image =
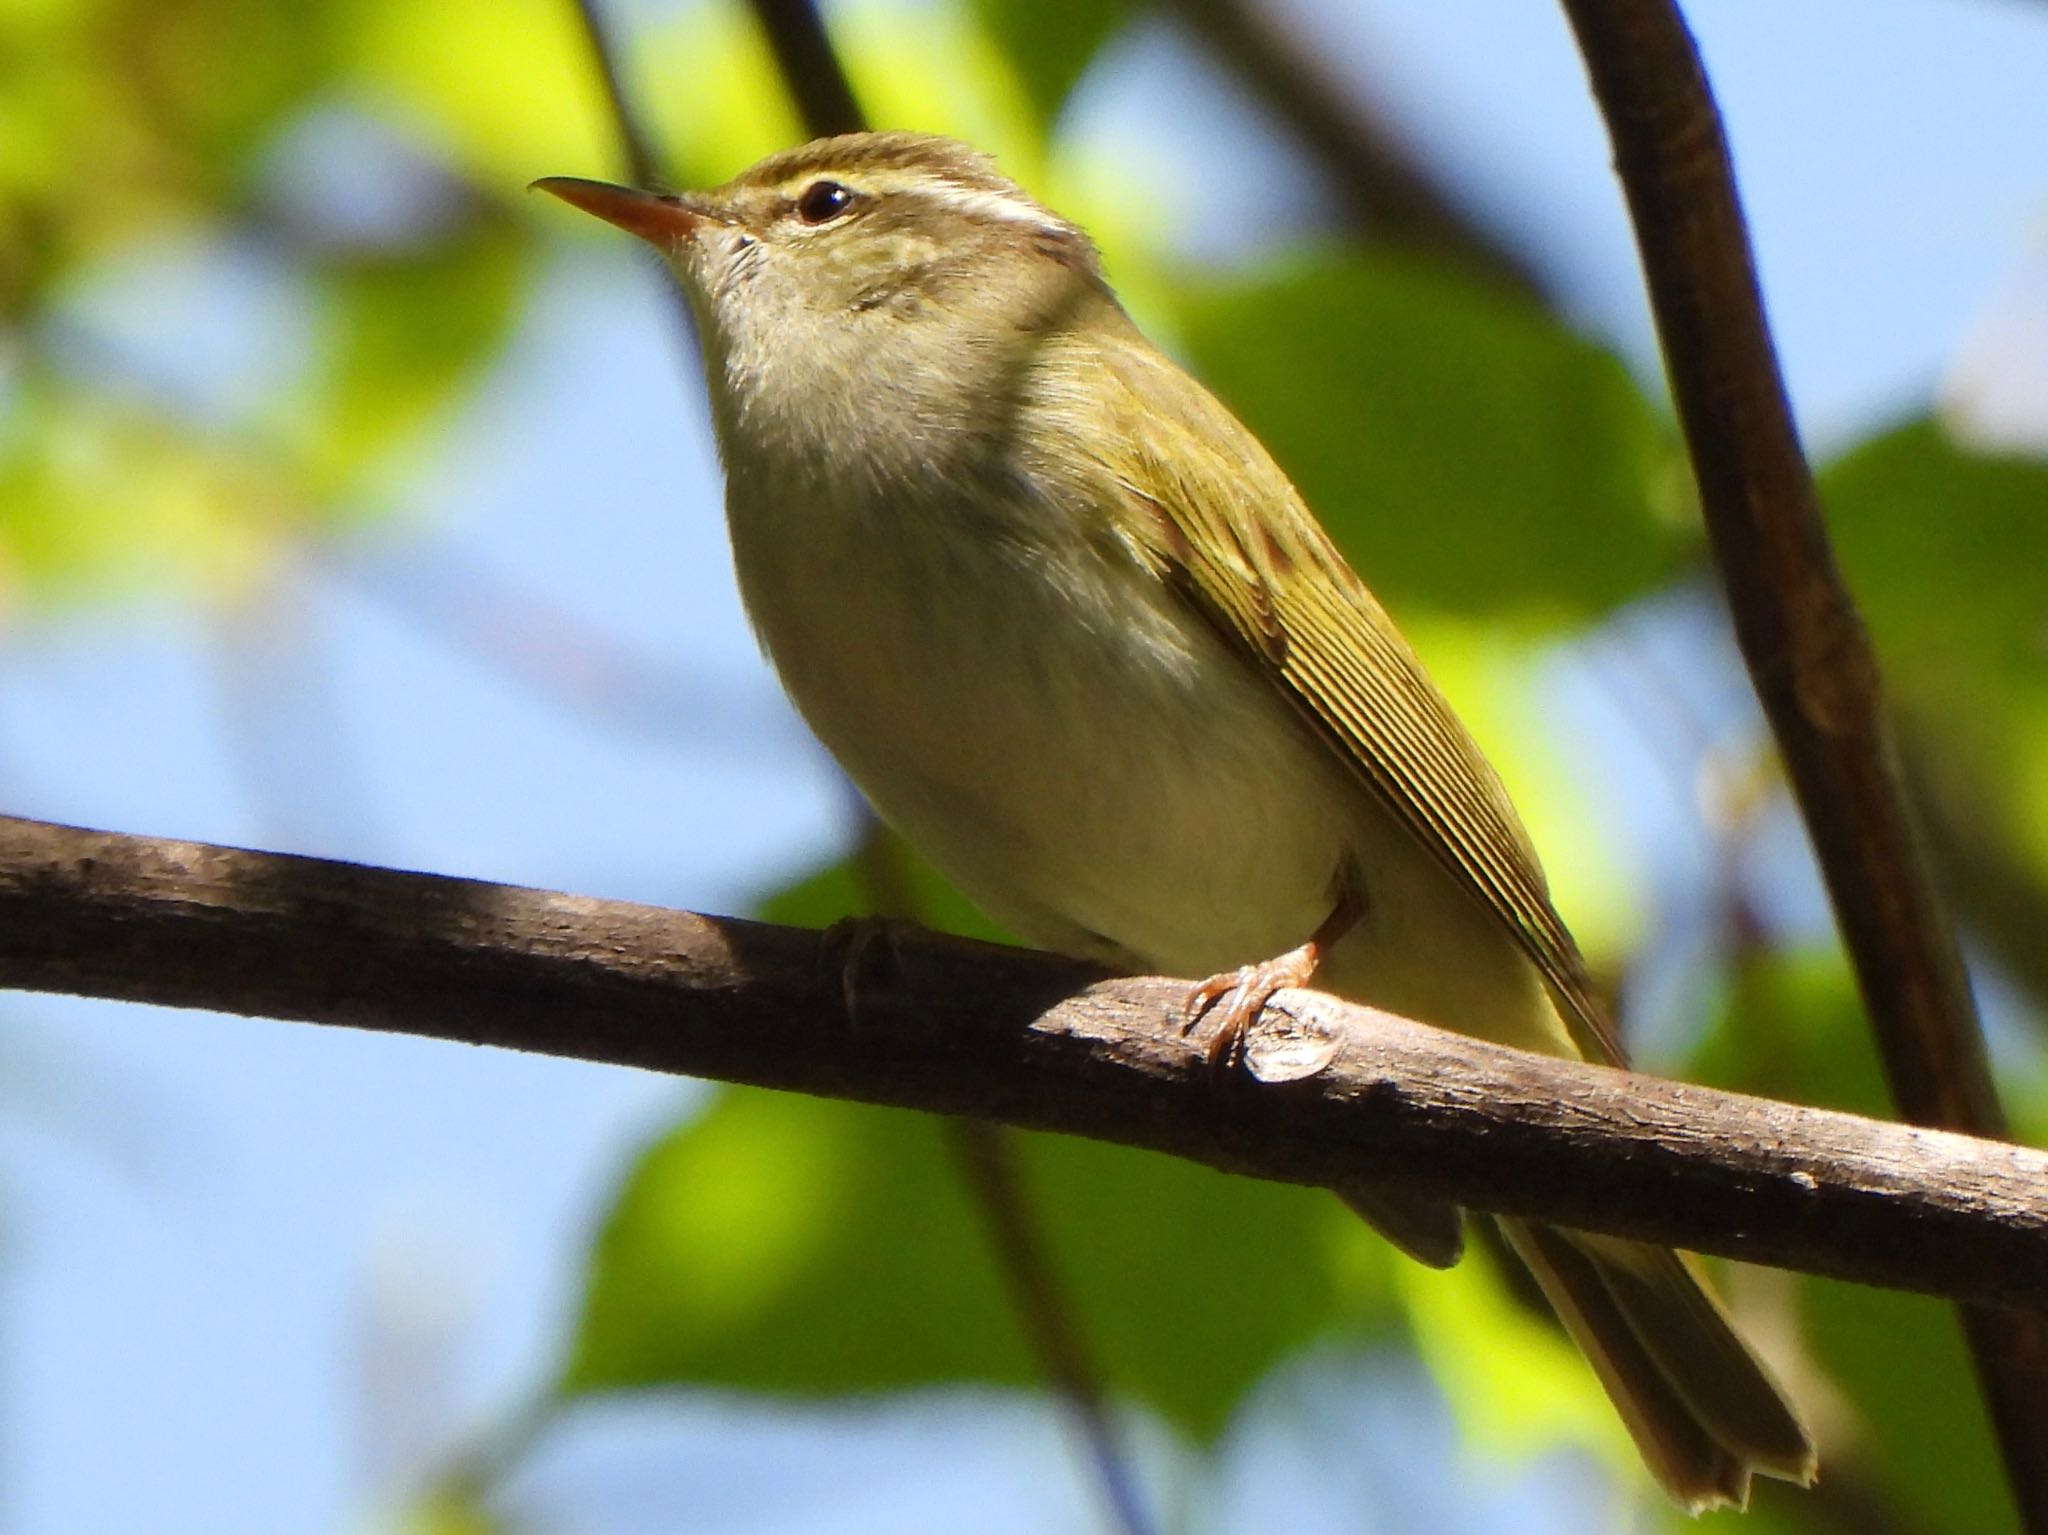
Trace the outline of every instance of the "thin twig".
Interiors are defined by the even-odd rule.
[[[1301,145],[1346,200],[1349,212],[1377,239],[1441,256],[1539,300],[1545,299],[1544,284],[1523,254],[1463,209],[1389,124],[1333,75],[1326,62],[1263,8],[1238,0],[1174,0],[1170,8],[1222,68],[1229,70]]]
[[[607,21],[596,0],[575,0],[575,10],[598,71],[620,148],[634,184],[647,189],[661,185],[661,161],[654,148],[654,140],[634,108],[632,98],[624,84],[621,61]]]
[[[1635,229],[1670,382],[1692,457],[1712,546],[1727,588],[1738,640],[1782,752],[1871,1018],[1893,1099],[1910,1120],[1994,1136],[2006,1133],[1966,973],[1907,801],[1872,649],[1834,559],[1768,330],[1722,127],[1694,44],[1672,0],[1563,0],[1604,114]],[[2030,1530],[2048,1533],[2048,1329],[2042,1318],[1968,1308],[1962,1313],[2017,1505]]]
[[[999,1127],[954,1123],[949,1137],[966,1187],[989,1228],[992,1251],[1005,1276],[1022,1331],[1049,1385],[1065,1404],[1109,1508],[1124,1535],[1149,1535],[1150,1527],[1103,1402],[1104,1390],[1081,1341],[1081,1330],[1045,1250],[1043,1234],[1008,1163]],[[809,132],[819,136],[857,131],[866,125],[846,75],[814,6],[806,0],[754,0],[754,10]],[[913,898],[886,831],[861,802],[855,854],[875,912],[887,916],[914,919]],[[578,0],[578,9],[597,57],[620,136],[640,185],[655,185],[652,153],[637,126],[608,35],[593,0]]]
[[[597,0],[573,0],[596,66],[631,180],[643,189],[666,186],[658,154],[624,87],[624,67]],[[685,379],[694,379],[698,345],[694,320],[687,296],[678,280],[664,268],[660,278],[685,361]]]
[[[1877,1284],[2048,1311],[2048,1151],[1777,1102],[1514,1050],[1310,992],[1283,991],[1250,1042],[1245,1070],[1221,1081],[1180,1022],[1189,980],[1107,978],[1074,960],[909,931],[893,934],[889,983],[863,989],[858,1025],[849,1024],[832,938],[814,932],[480,882],[0,818],[0,985],[315,1022],[492,1045],[977,1118],[1143,1147],[1259,1178],[1329,1187],[1372,1165],[1377,1175],[1470,1207]]]
[[[945,1122],[951,1155],[986,1225],[989,1244],[1033,1354],[1064,1405],[1093,1464],[1096,1481],[1119,1528],[1131,1535],[1150,1535],[1151,1521],[1105,1402],[1101,1373],[1078,1329],[1075,1307],[1049,1261],[1048,1244],[1016,1159],[1016,1141],[1002,1126],[955,1116]]]
[[[1079,1321],[1049,1255],[1043,1230],[1029,1204],[1001,1127],[957,1120],[950,1121],[948,1140],[968,1194],[979,1209],[1022,1332],[1043,1377],[1063,1403],[1110,1512],[1125,1535],[1148,1535],[1151,1526],[1107,1411],[1100,1375],[1083,1343]],[[810,0],[754,0],[753,7],[808,132],[818,137],[859,131],[868,126],[817,10]],[[919,914],[893,838],[861,800],[856,809],[855,863],[875,913],[912,921]]]
[[[1077,1311],[1051,1259],[1049,1241],[1017,1166],[1012,1136],[1001,1126],[953,1116],[946,1121],[946,1143],[963,1185],[979,1213],[1020,1330],[1042,1376],[1063,1405],[1069,1425],[1081,1444],[1109,1514],[1124,1535],[1150,1535],[1152,1526],[1105,1399],[1102,1373],[1084,1339]],[[871,912],[886,918],[915,922],[920,915],[900,844],[848,781],[854,836],[853,864]]]

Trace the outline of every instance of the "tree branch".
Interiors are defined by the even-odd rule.
[[[1374,238],[1449,260],[1543,303],[1548,301],[1542,280],[1522,253],[1463,209],[1393,128],[1335,76],[1325,61],[1270,14],[1271,8],[1237,0],[1173,0],[1169,10],[1199,39],[1219,66],[1231,72],[1329,177],[1355,217]]]
[[[945,1120],[948,1149],[986,1227],[985,1234],[1027,1341],[1059,1398],[1066,1403],[1115,1526],[1129,1535],[1149,1535],[1155,1527],[1122,1447],[1096,1362],[1080,1331],[1079,1317],[1051,1261],[1046,1236],[1016,1155],[1016,1139],[1001,1126],[957,1115]]]
[[[1110,978],[1068,959],[906,931],[861,970],[856,1018],[848,1019],[841,981],[849,947],[828,934],[472,881],[0,818],[0,985],[432,1036],[971,1117],[1153,1149],[1249,1176],[1321,1186],[1355,1175],[1359,1166],[1468,1205],[1850,1279],[2039,1310],[2048,1307],[2048,1153],[1528,1054],[1306,992],[1282,993],[1282,1014],[1257,1030],[1245,1071],[1218,1076],[1179,1025],[1187,981]]]
[[[985,1219],[995,1260],[1008,1285],[1022,1332],[1076,1428],[1109,1511],[1122,1535],[1148,1535],[1152,1527],[1104,1404],[1104,1392],[1056,1274],[998,1126],[954,1119],[949,1140],[966,1189]],[[788,88],[810,132],[819,136],[861,130],[866,124],[829,36],[811,0],[754,0],[753,8]],[[620,68],[596,0],[576,0],[586,34],[595,54],[614,118],[639,185],[652,186],[652,154],[621,84]],[[861,829],[856,856],[878,910],[908,914],[909,891],[878,823],[858,796]],[[686,351],[694,351],[695,337],[681,289],[670,283],[686,332]]]
[[[2006,1133],[1966,973],[1907,801],[1873,652],[1833,556],[1768,329],[1721,122],[1696,49],[1673,0],[1563,0],[1612,139],[1616,166],[1629,204],[1664,357],[1742,651],[1788,768],[1872,1022],[1894,1100],[1909,1120],[1994,1136]],[[2048,1532],[2048,1326],[2042,1318],[1965,1309],[1963,1316],[2014,1494],[2029,1529]]]
[[[762,29],[808,133],[820,137],[861,131],[867,126],[850,83],[813,0],[752,0],[752,10]]]
[[[597,0],[575,0],[574,9],[598,73],[606,102],[632,184],[646,189],[663,185],[660,158],[655,149],[653,137],[634,109],[631,93],[625,87],[621,62],[606,18]]]

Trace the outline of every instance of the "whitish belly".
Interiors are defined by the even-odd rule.
[[[1322,980],[1349,996],[1466,1030],[1549,1048],[1556,1026],[1533,970],[1496,919],[1459,887],[1303,724],[1277,687],[1229,649],[1162,583],[1089,550],[1026,554],[974,542],[816,537],[753,540],[736,517],[733,542],[744,598],[767,650],[799,711],[880,812],[976,902],[1026,942],[1166,973],[1201,976],[1272,956],[1306,941],[1329,913],[1345,876],[1363,883],[1368,916],[1334,951]]]

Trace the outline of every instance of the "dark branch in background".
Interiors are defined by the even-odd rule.
[[[1872,650],[1833,557],[1768,330],[1724,135],[1695,46],[1672,0],[1563,0],[1607,123],[1643,262],[1653,313],[1740,645],[1788,768],[1875,1031],[1893,1099],[1910,1120],[1991,1136],[2006,1133],[1966,973],[1907,803]],[[1964,1307],[1963,1318],[2018,1508],[2030,1531],[2048,1532],[2048,1326],[2042,1317]]]
[[[660,188],[667,184],[650,136],[632,107],[624,82],[623,64],[597,0],[574,0],[574,6],[601,81],[630,181],[643,188]],[[686,294],[675,277],[664,268],[660,278],[685,359],[694,360],[698,354],[695,325]],[[696,370],[686,365],[686,380]]]
[[[1246,1070],[1217,1074],[1180,1026],[1188,980],[1107,978],[1071,960],[911,931],[892,936],[890,964],[865,967],[856,1020],[846,1018],[843,940],[814,932],[471,881],[0,818],[0,985],[317,1022],[513,1048],[949,1114],[1124,1143],[1267,1179],[1326,1187],[1367,1165],[1424,1193],[1474,1207],[1844,1278],[2037,1310],[2048,1308],[2048,1152],[1766,1100],[1517,1051],[1307,992],[1288,992],[1255,1033]]]
[[[645,189],[663,186],[661,162],[655,150],[653,138],[637,114],[623,78],[621,56],[597,0],[577,0],[574,7],[599,74],[608,108],[633,184]]]
[[[1052,1261],[1045,1231],[1032,1206],[1011,1140],[1002,1126],[955,1116],[947,1124],[946,1146],[971,1202],[976,1207],[1021,1333],[1046,1383],[1061,1401],[1111,1516],[1124,1535],[1150,1535],[1151,1522],[1107,1407],[1102,1374],[1085,1341],[1080,1319]],[[868,126],[821,19],[810,0],[755,0],[753,9],[771,44],[780,71],[810,135],[820,136],[860,131]],[[898,844],[849,782],[854,869],[872,912],[887,917],[916,920],[916,898]]]
[[[1326,63],[1267,10],[1239,0],[1173,0],[1169,8],[1206,47],[1220,66],[1237,77],[1333,182],[1354,217],[1377,239],[1442,257],[1539,300],[1545,299],[1544,285],[1523,254],[1464,210],[1396,131],[1332,75]]]
[[[812,0],[752,0],[751,8],[764,33],[807,132],[819,137],[862,131],[867,125],[850,83]]]
[[[1148,1535],[1152,1525],[1140,1491],[1124,1458],[1094,1357],[1077,1330],[1077,1317],[1058,1275],[1051,1269],[1044,1232],[1016,1157],[1017,1140],[1000,1125],[956,1115],[945,1122],[949,1148],[985,1224],[987,1240],[1035,1359],[1076,1421],[1100,1487],[1120,1528],[1132,1535]]]
[[[1153,1527],[1107,1406],[1103,1376],[1085,1339],[1078,1314],[1052,1262],[1048,1237],[1030,1199],[1026,1180],[1018,1165],[1014,1138],[1001,1125],[955,1116],[946,1121],[945,1144],[956,1171],[983,1224],[985,1236],[1021,1333],[1047,1385],[1057,1394],[1085,1451],[1108,1510],[1125,1535],[1149,1535]],[[871,914],[914,921],[921,915],[901,845],[848,780],[843,779],[855,834],[850,863]]]
[[[1048,1384],[1061,1400],[1083,1445],[1108,1509],[1123,1535],[1150,1535],[1151,1526],[1105,1405],[1105,1394],[1070,1302],[1061,1287],[1001,1126],[955,1119],[946,1141],[970,1198],[981,1211],[995,1261],[1004,1278],[1022,1332]],[[809,0],[754,0],[753,9],[807,130],[816,136],[859,131],[866,122],[820,17]],[[576,0],[636,182],[655,186],[653,153],[622,87],[622,65],[593,0]],[[878,913],[912,918],[912,893],[890,838],[856,794],[856,867]],[[681,293],[672,283],[685,324],[685,346],[694,353],[695,338]]]

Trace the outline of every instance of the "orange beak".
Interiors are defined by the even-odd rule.
[[[531,182],[529,188],[547,192],[660,248],[671,252],[690,240],[707,216],[676,196],[663,195],[603,182],[571,177],[546,177]]]

